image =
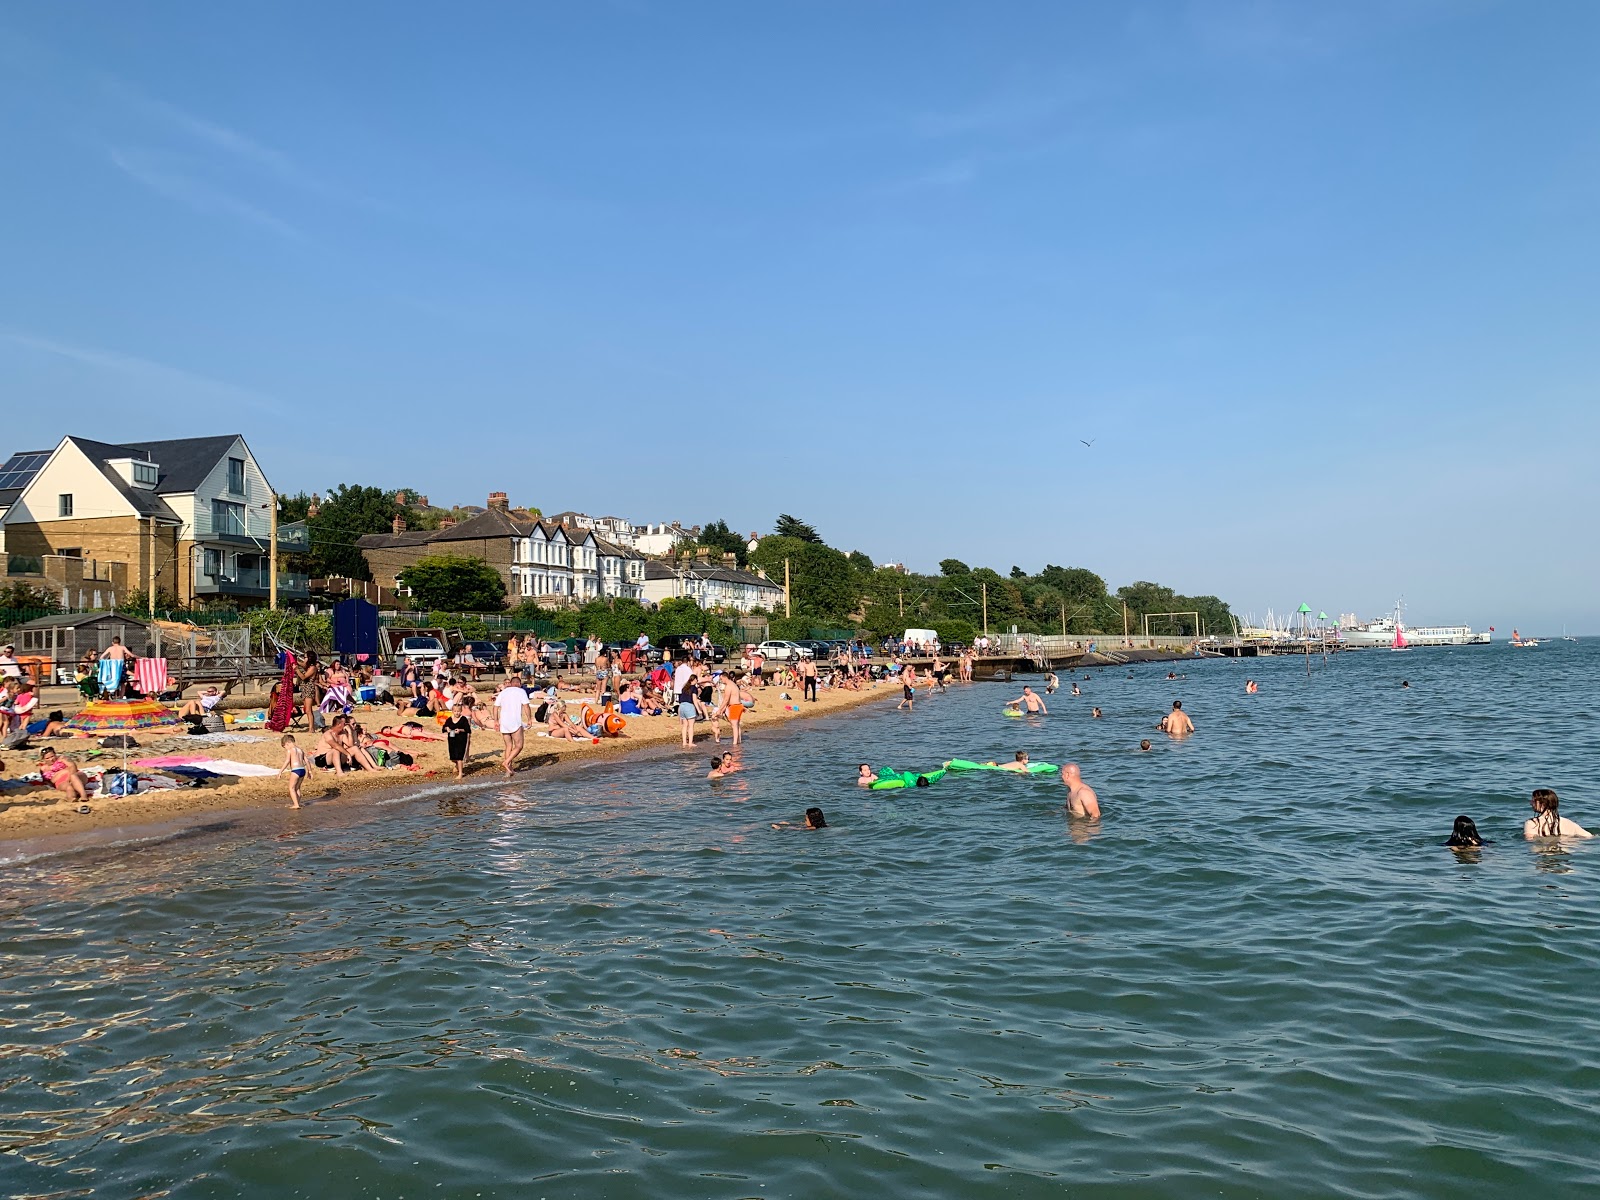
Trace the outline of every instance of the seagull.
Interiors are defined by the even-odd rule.
[[[1080,439],[1081,443],[1088,447],[1092,448],[1094,441],[1092,440],[1088,440]]]

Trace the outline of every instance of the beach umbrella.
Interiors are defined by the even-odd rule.
[[[66,728],[79,732],[94,733],[106,733],[148,728],[177,723],[179,719],[175,711],[156,701],[147,699],[119,701],[102,699],[88,702],[81,711],[65,724]]]

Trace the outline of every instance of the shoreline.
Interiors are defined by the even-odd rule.
[[[474,789],[520,781],[533,772],[567,771],[649,750],[709,756],[732,748],[725,720],[720,744],[713,740],[710,722],[697,722],[693,750],[679,745],[680,731],[677,715],[629,718],[627,737],[580,743],[544,737],[528,737],[513,775],[506,776],[500,766],[501,742],[493,732],[475,731],[463,780],[455,780],[442,740],[395,742],[417,759],[414,768],[337,773],[318,769],[306,780],[301,810],[289,807],[286,779],[278,775],[230,777],[201,786],[143,792],[127,797],[91,795],[89,815],[78,815],[75,804],[60,793],[40,787],[0,793],[0,868],[51,855],[172,838],[225,827],[270,813],[351,812],[400,801],[410,794],[452,787]],[[757,706],[742,720],[746,735],[812,717],[833,715],[901,697],[898,684],[876,683],[858,691],[822,691],[816,703],[781,699],[784,689],[776,685],[757,691]],[[209,738],[135,731],[144,745],[128,757],[131,765],[138,757],[184,750],[276,768],[283,757],[277,734],[233,727],[227,744],[207,745]],[[388,709],[357,709],[356,718],[370,727],[406,719]],[[8,778],[32,768],[33,752],[24,759],[7,754]],[[74,753],[72,742],[38,739],[33,745]],[[120,764],[121,754],[104,752],[106,766]],[[312,735],[296,733],[304,749]],[[799,703],[799,712],[784,706]]]

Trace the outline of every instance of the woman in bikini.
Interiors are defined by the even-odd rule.
[[[58,756],[54,750],[46,748],[40,752],[38,766],[41,777],[53,788],[81,802],[89,799],[87,778],[69,761]]]

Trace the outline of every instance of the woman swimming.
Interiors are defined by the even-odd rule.
[[[1452,832],[1444,845],[1456,848],[1478,847],[1488,843],[1480,836],[1472,819],[1464,815],[1460,815],[1455,819]]]
[[[1588,838],[1595,836],[1572,820],[1562,817],[1559,812],[1559,798],[1553,790],[1545,788],[1533,790],[1530,805],[1537,816],[1526,821],[1524,825],[1524,836],[1530,839],[1544,837],[1567,837]]]

